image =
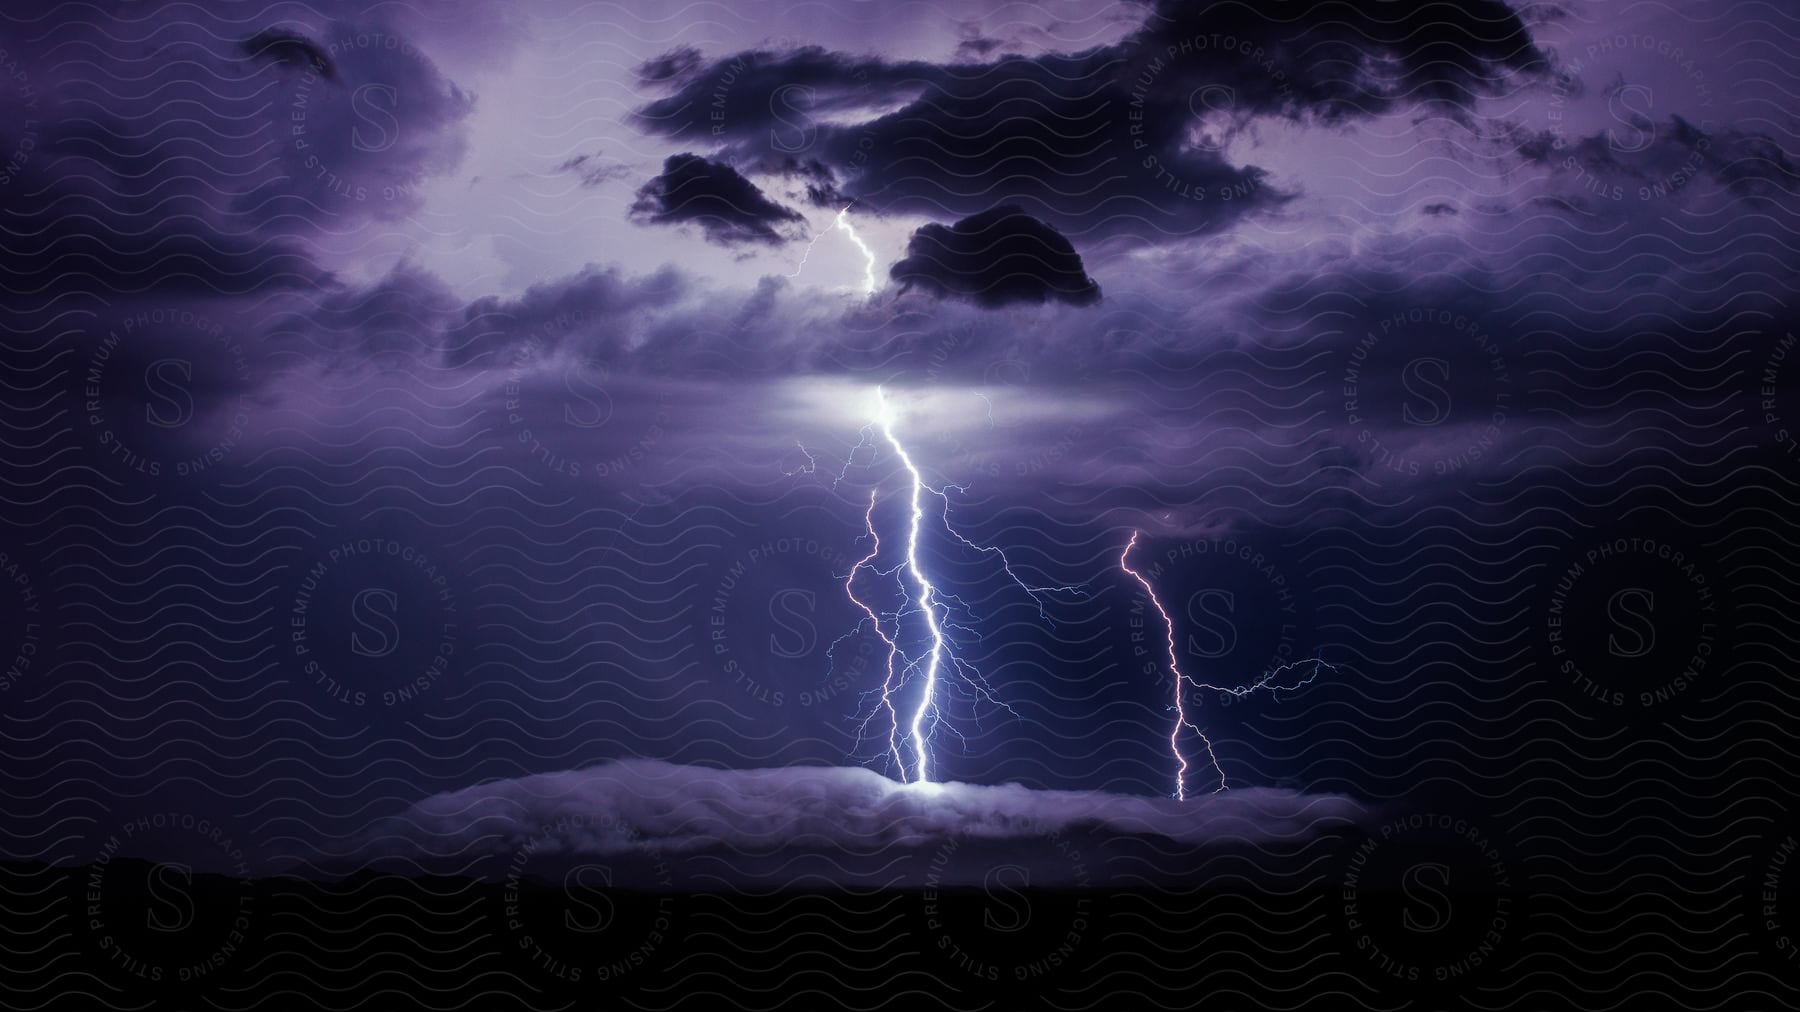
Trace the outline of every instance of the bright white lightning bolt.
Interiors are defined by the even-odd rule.
[[[846,205],[836,216],[831,227],[816,234],[810,240],[801,260],[795,271],[788,275],[790,279],[797,278],[806,265],[817,242],[831,231],[841,228],[856,246],[865,258],[864,294],[874,294],[877,288],[876,269],[876,257],[872,250],[857,233],[851,225],[847,216],[852,205]]]
[[[931,581],[918,557],[924,512],[921,501],[924,492],[936,495],[945,502],[941,516],[946,531],[960,544],[986,555],[997,556],[1006,575],[1038,603],[1040,615],[1047,619],[1043,594],[1060,591],[1087,594],[1081,586],[1043,587],[1028,585],[1018,574],[1002,549],[978,544],[957,532],[948,520],[948,490],[928,486],[909,452],[897,435],[894,414],[884,390],[876,388],[877,407],[874,423],[863,428],[862,437],[851,453],[870,443],[870,428],[875,428],[895,453],[909,478],[908,530],[903,561],[885,570],[873,565],[882,550],[874,519],[876,494],[872,489],[864,525],[873,548],[852,567],[844,582],[847,596],[862,612],[888,650],[885,676],[880,689],[880,707],[890,720],[889,749],[903,780],[916,784],[930,783],[929,739],[940,720],[938,700],[941,678],[947,666],[969,683],[976,695],[1011,711],[995,698],[978,671],[957,657],[949,630],[966,628],[952,622],[949,603],[967,609],[958,597],[941,592]],[[890,635],[883,623],[884,614],[857,596],[854,584],[858,575],[865,568],[879,576],[896,576],[902,568],[919,589],[916,601],[906,592],[906,579],[899,581],[904,605],[885,616],[893,622],[895,631]],[[923,677],[918,702],[905,726],[914,759],[910,779],[900,744],[902,723],[892,698],[906,676],[922,667]],[[908,658],[898,642],[900,619],[915,606],[925,621],[930,641],[929,655],[922,659]],[[828,658],[842,640],[855,633],[854,629],[832,645]],[[872,711],[863,726],[865,730],[877,711]],[[906,661],[897,671],[896,660]]]
[[[1199,736],[1219,782],[1213,793],[1228,789],[1224,775],[1210,741],[1202,730],[1187,718],[1183,697],[1184,683],[1198,689],[1218,691],[1241,697],[1265,687],[1270,688],[1273,695],[1285,688],[1292,692],[1316,678],[1321,667],[1337,669],[1316,656],[1312,660],[1312,675],[1293,686],[1274,685],[1274,678],[1304,662],[1294,662],[1281,665],[1267,672],[1255,682],[1237,687],[1216,686],[1196,681],[1181,671],[1178,664],[1173,621],[1161,603],[1148,579],[1128,565],[1129,556],[1140,534],[1135,529],[1120,556],[1119,567],[1138,582],[1161,617],[1165,628],[1168,661],[1174,686],[1172,705],[1177,717],[1169,738],[1171,749],[1177,764],[1175,797],[1185,801],[1185,779],[1189,766],[1180,746],[1180,731],[1184,726]]]
[[[906,552],[908,569],[920,587],[919,607],[925,618],[932,643],[927,664],[921,698],[909,725],[914,746],[916,782],[926,782],[930,780],[923,725],[927,714],[935,711],[936,685],[943,647],[943,636],[931,598],[934,589],[916,559],[923,511],[919,501],[923,478],[892,429],[892,413],[883,390],[877,386],[876,392],[879,405],[877,423],[911,478],[909,508],[909,531]]]
[[[876,259],[872,250],[854,230],[847,217],[851,205],[847,205],[838,215],[834,223],[836,227],[842,228],[865,257],[865,271],[864,294],[874,294],[877,288],[876,271]]]

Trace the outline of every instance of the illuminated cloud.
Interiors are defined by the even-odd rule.
[[[1229,848],[1301,842],[1331,827],[1357,822],[1367,813],[1362,804],[1342,796],[1255,787],[1181,801],[1096,791],[1035,790],[1017,784],[983,785],[956,783],[908,786],[861,766],[725,770],[647,760],[623,760],[592,767],[487,783],[426,798],[361,833],[351,856],[359,860],[398,859],[427,863],[446,858],[476,862],[513,853],[528,844],[567,858],[655,856],[663,860],[702,855],[867,857],[933,849],[952,841],[1014,843],[1064,833],[1122,841],[1156,841],[1185,848]]]

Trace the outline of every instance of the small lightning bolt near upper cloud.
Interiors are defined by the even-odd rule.
[[[863,294],[868,295],[874,294],[878,286],[876,271],[877,260],[873,251],[855,230],[847,216],[853,203],[844,207],[835,217],[832,226],[814,235],[809,242],[800,262],[792,273],[786,276],[791,279],[798,277],[807,264],[817,243],[826,235],[835,230],[842,230],[865,258],[865,267],[863,283]]]
[[[846,205],[835,220],[836,227],[843,229],[865,258],[864,294],[873,294],[877,289],[876,266],[876,258],[874,253],[850,224],[848,216],[850,205]]]

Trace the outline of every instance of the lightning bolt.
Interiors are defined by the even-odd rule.
[[[851,225],[847,216],[851,205],[848,205],[839,213],[834,223],[835,227],[843,229],[865,258],[864,294],[873,295],[877,288],[875,254],[859,235]]]
[[[1240,698],[1260,689],[1269,688],[1273,697],[1282,690],[1293,691],[1317,678],[1320,668],[1337,669],[1316,655],[1312,660],[1312,675],[1290,687],[1275,684],[1276,677],[1306,662],[1293,662],[1281,665],[1266,672],[1257,681],[1236,687],[1217,686],[1197,681],[1180,670],[1176,649],[1174,627],[1171,617],[1158,598],[1152,585],[1145,576],[1130,567],[1129,556],[1141,533],[1134,530],[1119,559],[1120,568],[1139,583],[1164,622],[1168,660],[1173,682],[1173,708],[1176,718],[1169,737],[1170,747],[1177,765],[1174,797],[1185,801],[1186,780],[1189,764],[1180,746],[1180,735],[1184,727],[1191,730],[1200,738],[1219,784],[1212,793],[1228,790],[1224,775],[1210,741],[1203,731],[1187,717],[1183,695],[1184,684],[1199,689],[1223,692]]]
[[[1185,800],[1185,780],[1189,765],[1180,747],[1179,737],[1182,726],[1189,728],[1199,735],[1216,770],[1217,762],[1210,741],[1202,730],[1187,719],[1183,697],[1183,684],[1188,678],[1180,671],[1175,645],[1173,623],[1147,579],[1129,566],[1128,557],[1138,538],[1139,532],[1134,530],[1120,557],[1120,567],[1141,585],[1152,604],[1162,617],[1165,626],[1168,659],[1174,685],[1173,703],[1176,714],[1176,722],[1170,733],[1170,747],[1177,764],[1175,797]],[[1224,789],[1224,776],[1220,771],[1220,789]]]
[[[880,616],[872,606],[857,597],[854,588],[855,577],[860,570],[878,557],[881,549],[880,539],[873,520],[873,514],[876,503],[876,491],[871,488],[868,508],[865,514],[865,529],[872,542],[871,551],[854,565],[845,579],[845,591],[850,600],[865,613],[876,634],[887,647],[886,668],[881,690],[881,704],[888,714],[893,727],[898,728],[898,715],[891,698],[896,673],[895,664],[900,652],[897,641],[885,631]],[[890,735],[890,750],[899,769],[904,770],[904,764],[896,743]],[[858,630],[854,629],[833,643],[827,651],[828,660],[838,644]]]
[[[807,462],[793,470],[783,470],[783,475],[791,477],[803,474],[812,474],[816,469],[818,459],[801,443],[796,440],[796,445],[799,450],[806,458]]]
[[[786,276],[791,279],[797,278],[806,265],[817,242],[827,234],[835,230],[843,230],[865,258],[864,295],[873,295],[877,288],[875,254],[850,224],[848,216],[851,205],[846,205],[835,217],[832,226],[814,235],[809,242],[795,271]]]
[[[865,735],[877,713],[886,712],[889,724],[888,753],[892,756],[903,780],[917,784],[931,783],[930,738],[942,721],[939,699],[941,682],[947,672],[953,672],[972,688],[975,695],[1016,714],[995,696],[980,672],[957,656],[952,631],[968,631],[958,623],[950,607],[967,612],[969,607],[954,595],[942,591],[933,584],[919,556],[925,516],[924,495],[936,495],[944,504],[938,515],[946,532],[960,544],[986,556],[998,558],[1002,571],[1038,604],[1040,616],[1048,620],[1046,595],[1059,592],[1089,593],[1083,585],[1036,586],[1024,581],[1002,549],[974,542],[957,531],[949,520],[949,489],[964,490],[955,484],[936,489],[928,484],[896,431],[895,415],[883,389],[876,388],[876,419],[864,428],[850,456],[863,446],[873,445],[872,430],[892,449],[908,478],[906,539],[902,560],[883,570],[876,564],[882,547],[874,516],[878,494],[872,489],[865,515],[865,531],[873,546],[851,569],[845,580],[846,595],[865,617],[826,651],[828,659],[837,646],[868,622],[888,649],[884,678],[879,690],[879,703],[862,723]],[[903,603],[895,611],[884,613],[857,595],[855,583],[865,569],[874,575],[897,578]],[[915,613],[923,617],[930,647],[922,658],[909,657],[899,644],[901,618]],[[917,673],[923,673],[918,698],[909,718],[901,718],[894,696]],[[911,751],[912,769],[909,777],[904,752]],[[838,481],[842,481],[851,465],[848,459]],[[917,587],[916,599],[908,590],[908,581]],[[911,747],[903,751],[902,739]]]
[[[923,478],[904,447],[893,433],[892,413],[883,390],[877,387],[877,396],[879,404],[878,425],[911,478],[909,494],[909,530],[906,550],[907,568],[920,587],[919,608],[924,615],[931,641],[921,698],[909,725],[914,746],[916,782],[928,782],[930,778],[923,726],[927,714],[936,715],[936,685],[944,644],[943,632],[931,599],[933,588],[918,561],[917,553],[923,510],[920,504]]]

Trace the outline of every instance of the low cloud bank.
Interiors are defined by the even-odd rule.
[[[394,859],[440,868],[450,861],[469,873],[500,872],[528,863],[547,877],[564,864],[591,858],[650,859],[660,868],[728,853],[730,868],[751,875],[757,859],[777,857],[790,872],[798,855],[828,856],[828,878],[864,878],[845,859],[959,848],[964,856],[1003,851],[1050,853],[1073,838],[1092,850],[1120,840],[1160,853],[1303,843],[1326,829],[1358,822],[1366,811],[1347,797],[1254,787],[1180,801],[1093,791],[1037,790],[1014,784],[991,786],[955,783],[911,787],[858,766],[727,770],[627,759],[589,768],[494,782],[429,797],[371,827],[355,841],[350,855],[362,861]]]

